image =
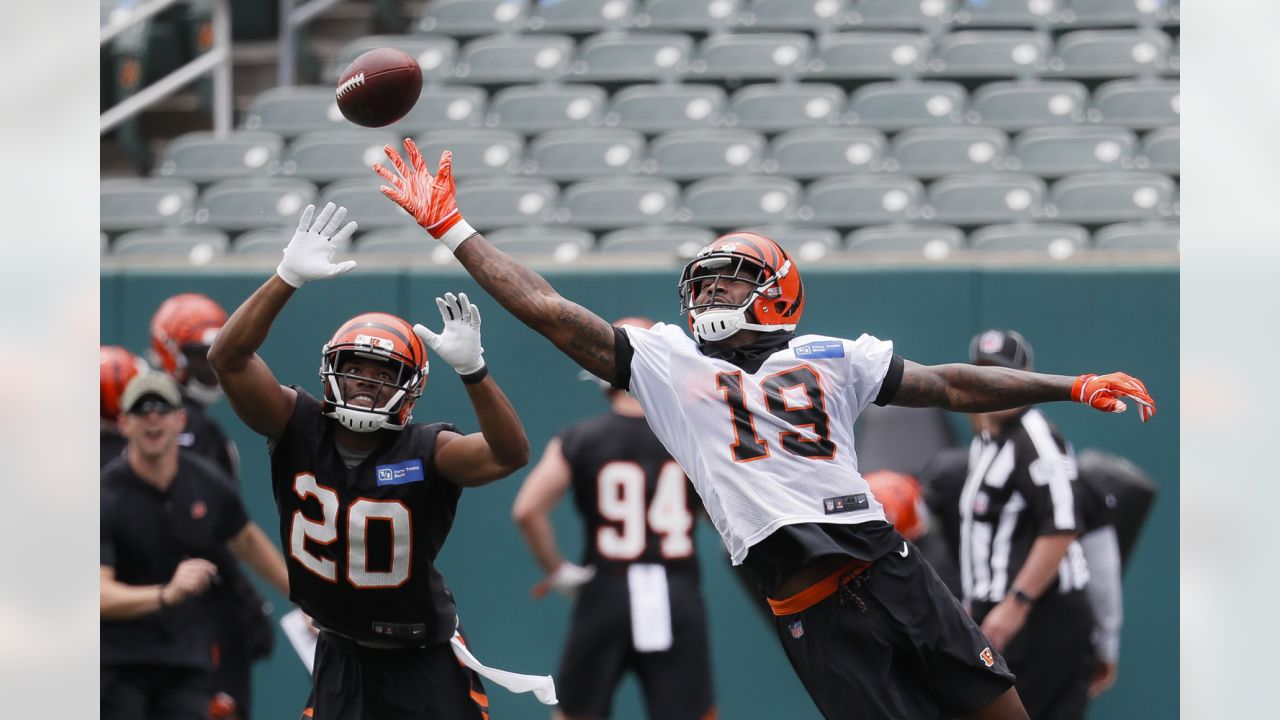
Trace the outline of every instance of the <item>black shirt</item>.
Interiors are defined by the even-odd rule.
[[[124,584],[142,586],[168,583],[181,560],[189,558],[214,558],[248,523],[247,513],[221,469],[201,457],[182,451],[177,474],[168,488],[162,492],[136,475],[124,457],[118,457],[102,469],[101,482],[100,564],[114,569],[116,579]],[[211,648],[214,643],[215,622],[211,596],[207,593],[151,614],[125,620],[101,620],[100,634],[102,665],[154,664],[200,668],[212,668]]]
[[[100,430],[100,469],[105,467],[108,464],[122,455],[127,444],[125,439],[117,430],[104,430]]]
[[[208,416],[205,406],[184,395],[183,408],[186,412],[187,420],[183,431],[179,436],[179,445],[207,458],[221,467],[231,479],[233,484],[238,486],[239,459],[236,447],[227,437],[218,424]]]
[[[455,601],[434,561],[452,525],[462,488],[441,477],[434,462],[436,437],[442,430],[457,431],[451,423],[413,424],[400,431],[380,430],[382,444],[351,469],[339,454],[334,435],[337,422],[323,415],[320,401],[296,386],[297,402],[287,426],[271,450],[272,483],[280,518],[280,534],[290,581],[291,598],[322,626],[356,640],[417,645],[448,642],[456,626]]]

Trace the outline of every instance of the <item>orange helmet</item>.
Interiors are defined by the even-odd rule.
[[[371,432],[382,428],[403,429],[412,419],[411,411],[426,384],[429,368],[425,343],[414,333],[412,324],[400,318],[386,313],[372,312],[359,315],[344,323],[323,348],[320,374],[324,388],[324,412],[352,431]],[[339,371],[346,353],[391,363],[397,370],[395,382],[389,383],[373,380],[382,385],[393,385],[397,390],[383,406],[374,408],[349,405],[344,397],[341,381],[349,376]]]
[[[125,387],[131,379],[145,368],[144,361],[123,347],[117,346],[100,346],[100,416],[102,420],[113,421],[117,419],[121,411],[120,400]]]
[[[765,332],[795,329],[803,312],[804,302],[803,284],[798,269],[785,251],[774,240],[753,232],[739,231],[723,235],[699,251],[683,270],[678,287],[682,313],[687,313],[691,331],[700,341],[715,341],[725,339],[743,328]],[[713,301],[698,304],[697,297],[704,282],[738,278],[754,283],[755,289],[739,306]]]
[[[220,393],[216,385],[208,386],[192,377],[183,349],[195,347],[207,348],[227,321],[228,315],[220,305],[205,295],[194,293],[185,293],[166,298],[152,317],[150,327],[152,345],[150,358],[156,367],[168,373],[198,399],[206,404],[216,399]]]
[[[923,535],[928,529],[928,516],[918,481],[910,475],[887,470],[879,470],[863,475],[877,501],[883,505],[886,517],[901,535],[912,542]]]

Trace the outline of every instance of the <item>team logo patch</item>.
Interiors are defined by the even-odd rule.
[[[824,341],[811,343],[795,347],[794,352],[795,356],[800,359],[809,358],[831,358],[844,357],[845,353],[843,343],[839,341]]]
[[[376,466],[376,481],[378,486],[397,485],[423,481],[425,479],[422,460],[418,459],[414,459],[399,463]]]
[[[983,663],[989,668],[994,665],[994,655],[989,647],[985,647],[981,652],[979,656]]]
[[[828,515],[867,509],[869,505],[865,492],[853,495],[827,498],[823,500],[824,513]]]
[[[191,518],[198,520],[206,516],[207,512],[207,505],[202,501],[196,500],[191,507]]]
[[[804,634],[804,629],[802,623],[799,619],[787,625],[791,636],[796,639],[801,638]]]

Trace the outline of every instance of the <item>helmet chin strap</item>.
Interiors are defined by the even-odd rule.
[[[380,429],[387,424],[388,416],[381,413],[357,410],[349,407],[337,407],[326,415],[335,419],[344,427],[355,432],[364,433],[372,432]]]

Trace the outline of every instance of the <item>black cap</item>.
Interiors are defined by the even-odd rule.
[[[971,340],[969,351],[969,363],[974,364],[987,364],[1016,369],[1028,370],[1033,367],[1033,351],[1028,342],[1016,331],[991,329],[977,335]]]

